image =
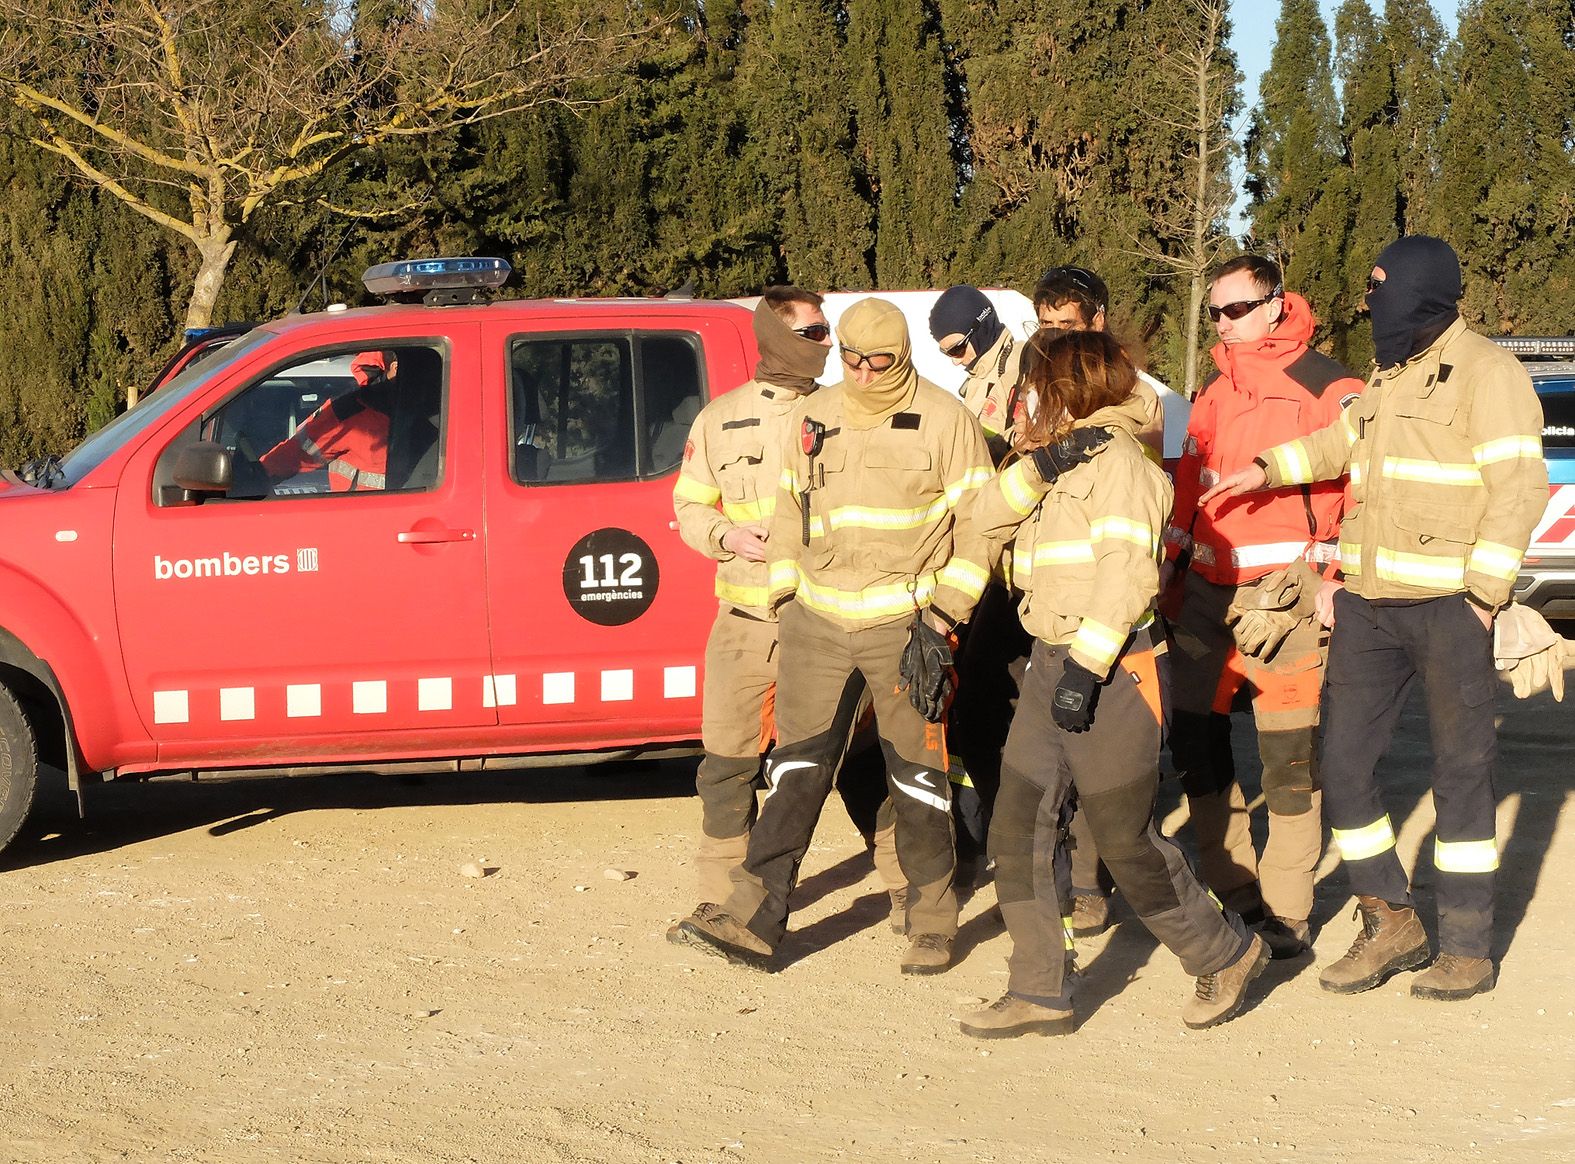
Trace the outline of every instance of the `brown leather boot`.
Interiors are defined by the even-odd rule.
[[[962,1033],[977,1039],[994,1039],[1009,1038],[1027,1034],[1058,1035],[1070,1033],[1075,1024],[1073,1011],[1052,1008],[1008,993],[989,1006],[969,1013],[958,1021]]]
[[[683,943],[708,953],[725,958],[730,962],[758,969],[768,969],[773,948],[727,913],[716,911],[703,918],[692,916],[678,923],[678,930]]]
[[[1320,984],[1325,990],[1340,994],[1358,993],[1376,987],[1395,972],[1421,966],[1429,960],[1430,951],[1427,937],[1416,911],[1408,907],[1394,909],[1378,897],[1358,896],[1356,906],[1364,927],[1344,957],[1326,966],[1320,974]]]
[[[1074,906],[1071,918],[1071,931],[1074,937],[1092,937],[1103,933],[1110,926],[1110,906],[1108,897],[1101,893],[1077,893],[1074,897]]]
[[[1432,966],[1413,981],[1410,994],[1416,998],[1446,1001],[1460,1001],[1491,990],[1496,982],[1496,972],[1492,959],[1466,957],[1446,952],[1441,954]]]

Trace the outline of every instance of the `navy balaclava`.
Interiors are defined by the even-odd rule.
[[[929,325],[932,336],[937,341],[950,334],[963,334],[972,345],[975,362],[993,347],[1004,329],[991,302],[980,290],[970,285],[959,285],[949,288],[940,295],[930,313]]]
[[[1365,296],[1371,315],[1377,365],[1382,368],[1401,365],[1429,347],[1459,316],[1456,305],[1463,291],[1459,259],[1446,241],[1427,236],[1409,236],[1392,243],[1378,257],[1373,266],[1383,269],[1386,280]]]

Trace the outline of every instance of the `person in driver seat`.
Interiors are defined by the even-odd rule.
[[[349,370],[359,387],[321,405],[296,431],[262,456],[261,463],[271,481],[282,481],[308,471],[327,467],[331,492],[386,490],[387,486],[388,448],[399,355],[393,351],[366,351],[353,356]]]

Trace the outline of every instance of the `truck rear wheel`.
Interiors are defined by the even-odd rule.
[[[38,777],[38,759],[37,742],[31,725],[12,692],[0,685],[0,850],[8,845],[20,830],[33,803]]]

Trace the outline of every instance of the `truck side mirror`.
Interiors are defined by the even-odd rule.
[[[194,442],[179,449],[173,471],[173,483],[181,489],[194,493],[226,494],[232,488],[234,477],[233,453],[216,442],[203,440]]]

